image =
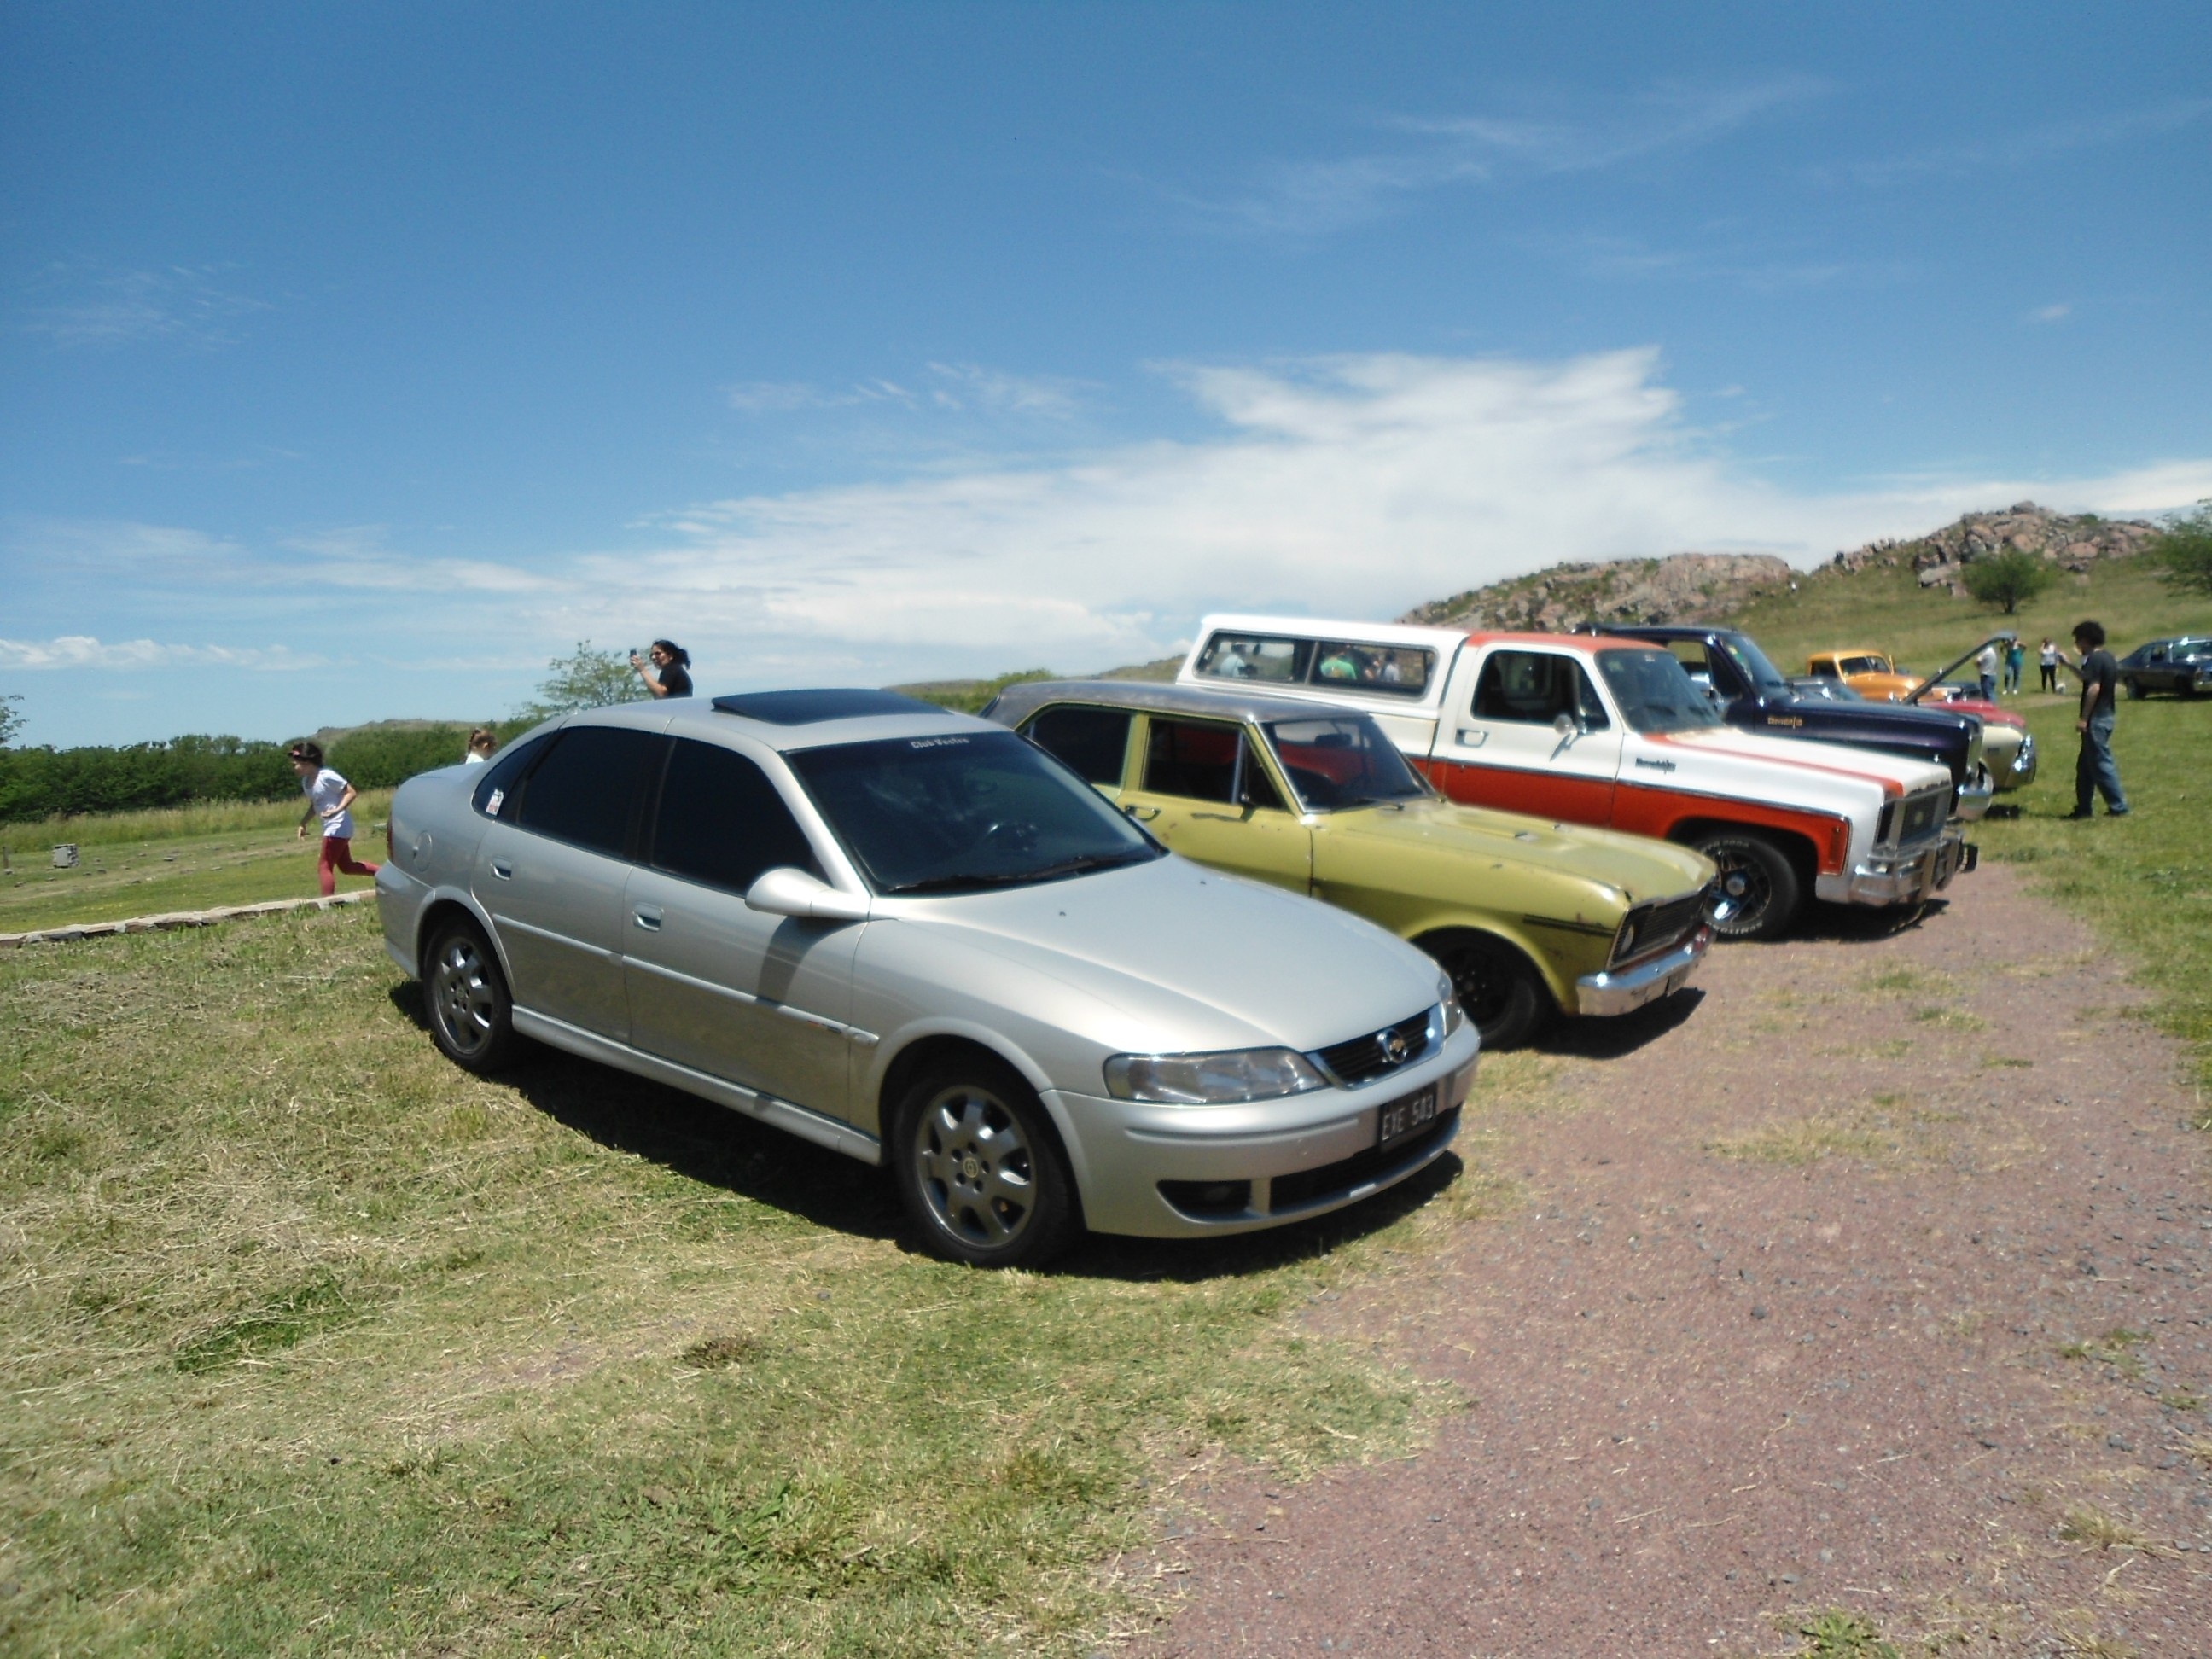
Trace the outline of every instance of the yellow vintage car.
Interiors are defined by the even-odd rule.
[[[1681,988],[1709,946],[1716,866],[1697,852],[1656,840],[1451,803],[1439,798],[1368,715],[1267,695],[1126,682],[1040,682],[1009,688],[983,713],[1019,731],[1094,785],[1172,850],[1194,860],[1346,908],[1427,951],[1447,969],[1486,1048],[1516,1046],[1554,1013],[1588,1017],[1622,1014]]]
[[[1920,678],[1899,672],[1887,653],[1863,649],[1814,653],[1808,662],[1807,676],[1839,681],[1868,699],[1879,702],[1899,702],[1923,683]]]

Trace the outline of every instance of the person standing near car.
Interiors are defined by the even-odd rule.
[[[630,658],[631,665],[640,673],[653,696],[658,699],[692,696],[694,689],[688,671],[690,660],[689,653],[669,640],[654,641],[643,658],[633,652]]]
[[[2076,626],[2072,637],[2081,658],[2075,665],[2081,682],[2081,699],[2077,729],[2081,739],[2076,769],[2076,805],[2069,818],[2081,821],[2092,817],[2094,795],[2102,792],[2108,816],[2125,816],[2130,811],[2110,746],[2116,718],[2117,660],[2105,647],[2106,634],[2100,623],[2087,619]]]
[[[2025,647],[2016,636],[2008,643],[2005,655],[2005,690],[2009,694],[2017,696],[2020,692],[2025,655]]]
[[[1976,659],[1981,698],[1984,702],[1995,702],[1997,692],[1998,653],[1993,642],[1984,646]]]
[[[2040,680],[2040,690],[2045,692],[2054,692],[2057,690],[2057,672],[2061,653],[2047,635],[2042,641],[2039,653]]]
[[[353,785],[324,763],[323,750],[311,740],[292,744],[287,756],[310,803],[299,827],[299,836],[305,838],[311,821],[321,820],[321,842],[318,865],[319,889],[324,897],[334,895],[336,873],[374,877],[381,866],[354,860],[349,845],[356,828],[349,809],[357,797]]]

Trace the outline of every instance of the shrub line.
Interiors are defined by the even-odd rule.
[[[322,909],[362,902],[372,896],[368,890],[326,896],[270,901],[189,912],[175,912],[102,922],[76,924],[21,933],[0,933],[0,949],[33,944],[59,942],[117,934],[209,926],[235,919],[309,908]]]

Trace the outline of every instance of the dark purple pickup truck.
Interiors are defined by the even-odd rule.
[[[1584,624],[1575,631],[1648,641],[1668,648],[1713,697],[1729,724],[1773,736],[1797,737],[1907,757],[1945,766],[1954,780],[1953,816],[1975,821],[1987,813],[1995,785],[1982,761],[1983,725],[1972,715],[1890,703],[1840,702],[1801,696],[1748,636],[1733,629],[1695,625]]]

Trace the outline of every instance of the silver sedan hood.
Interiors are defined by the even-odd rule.
[[[1437,968],[1422,953],[1363,919],[1298,895],[1200,867],[1172,854],[1145,865],[1016,889],[922,899],[877,899],[874,913],[899,927],[925,930],[944,945],[983,952],[1061,988],[1059,1023],[1080,1028],[1109,1048],[1127,1051],[1197,1051],[1281,1043],[1305,1052],[1389,1026],[1437,1000]],[[1090,1017],[1078,1018],[1075,1004],[1090,1004]]]

